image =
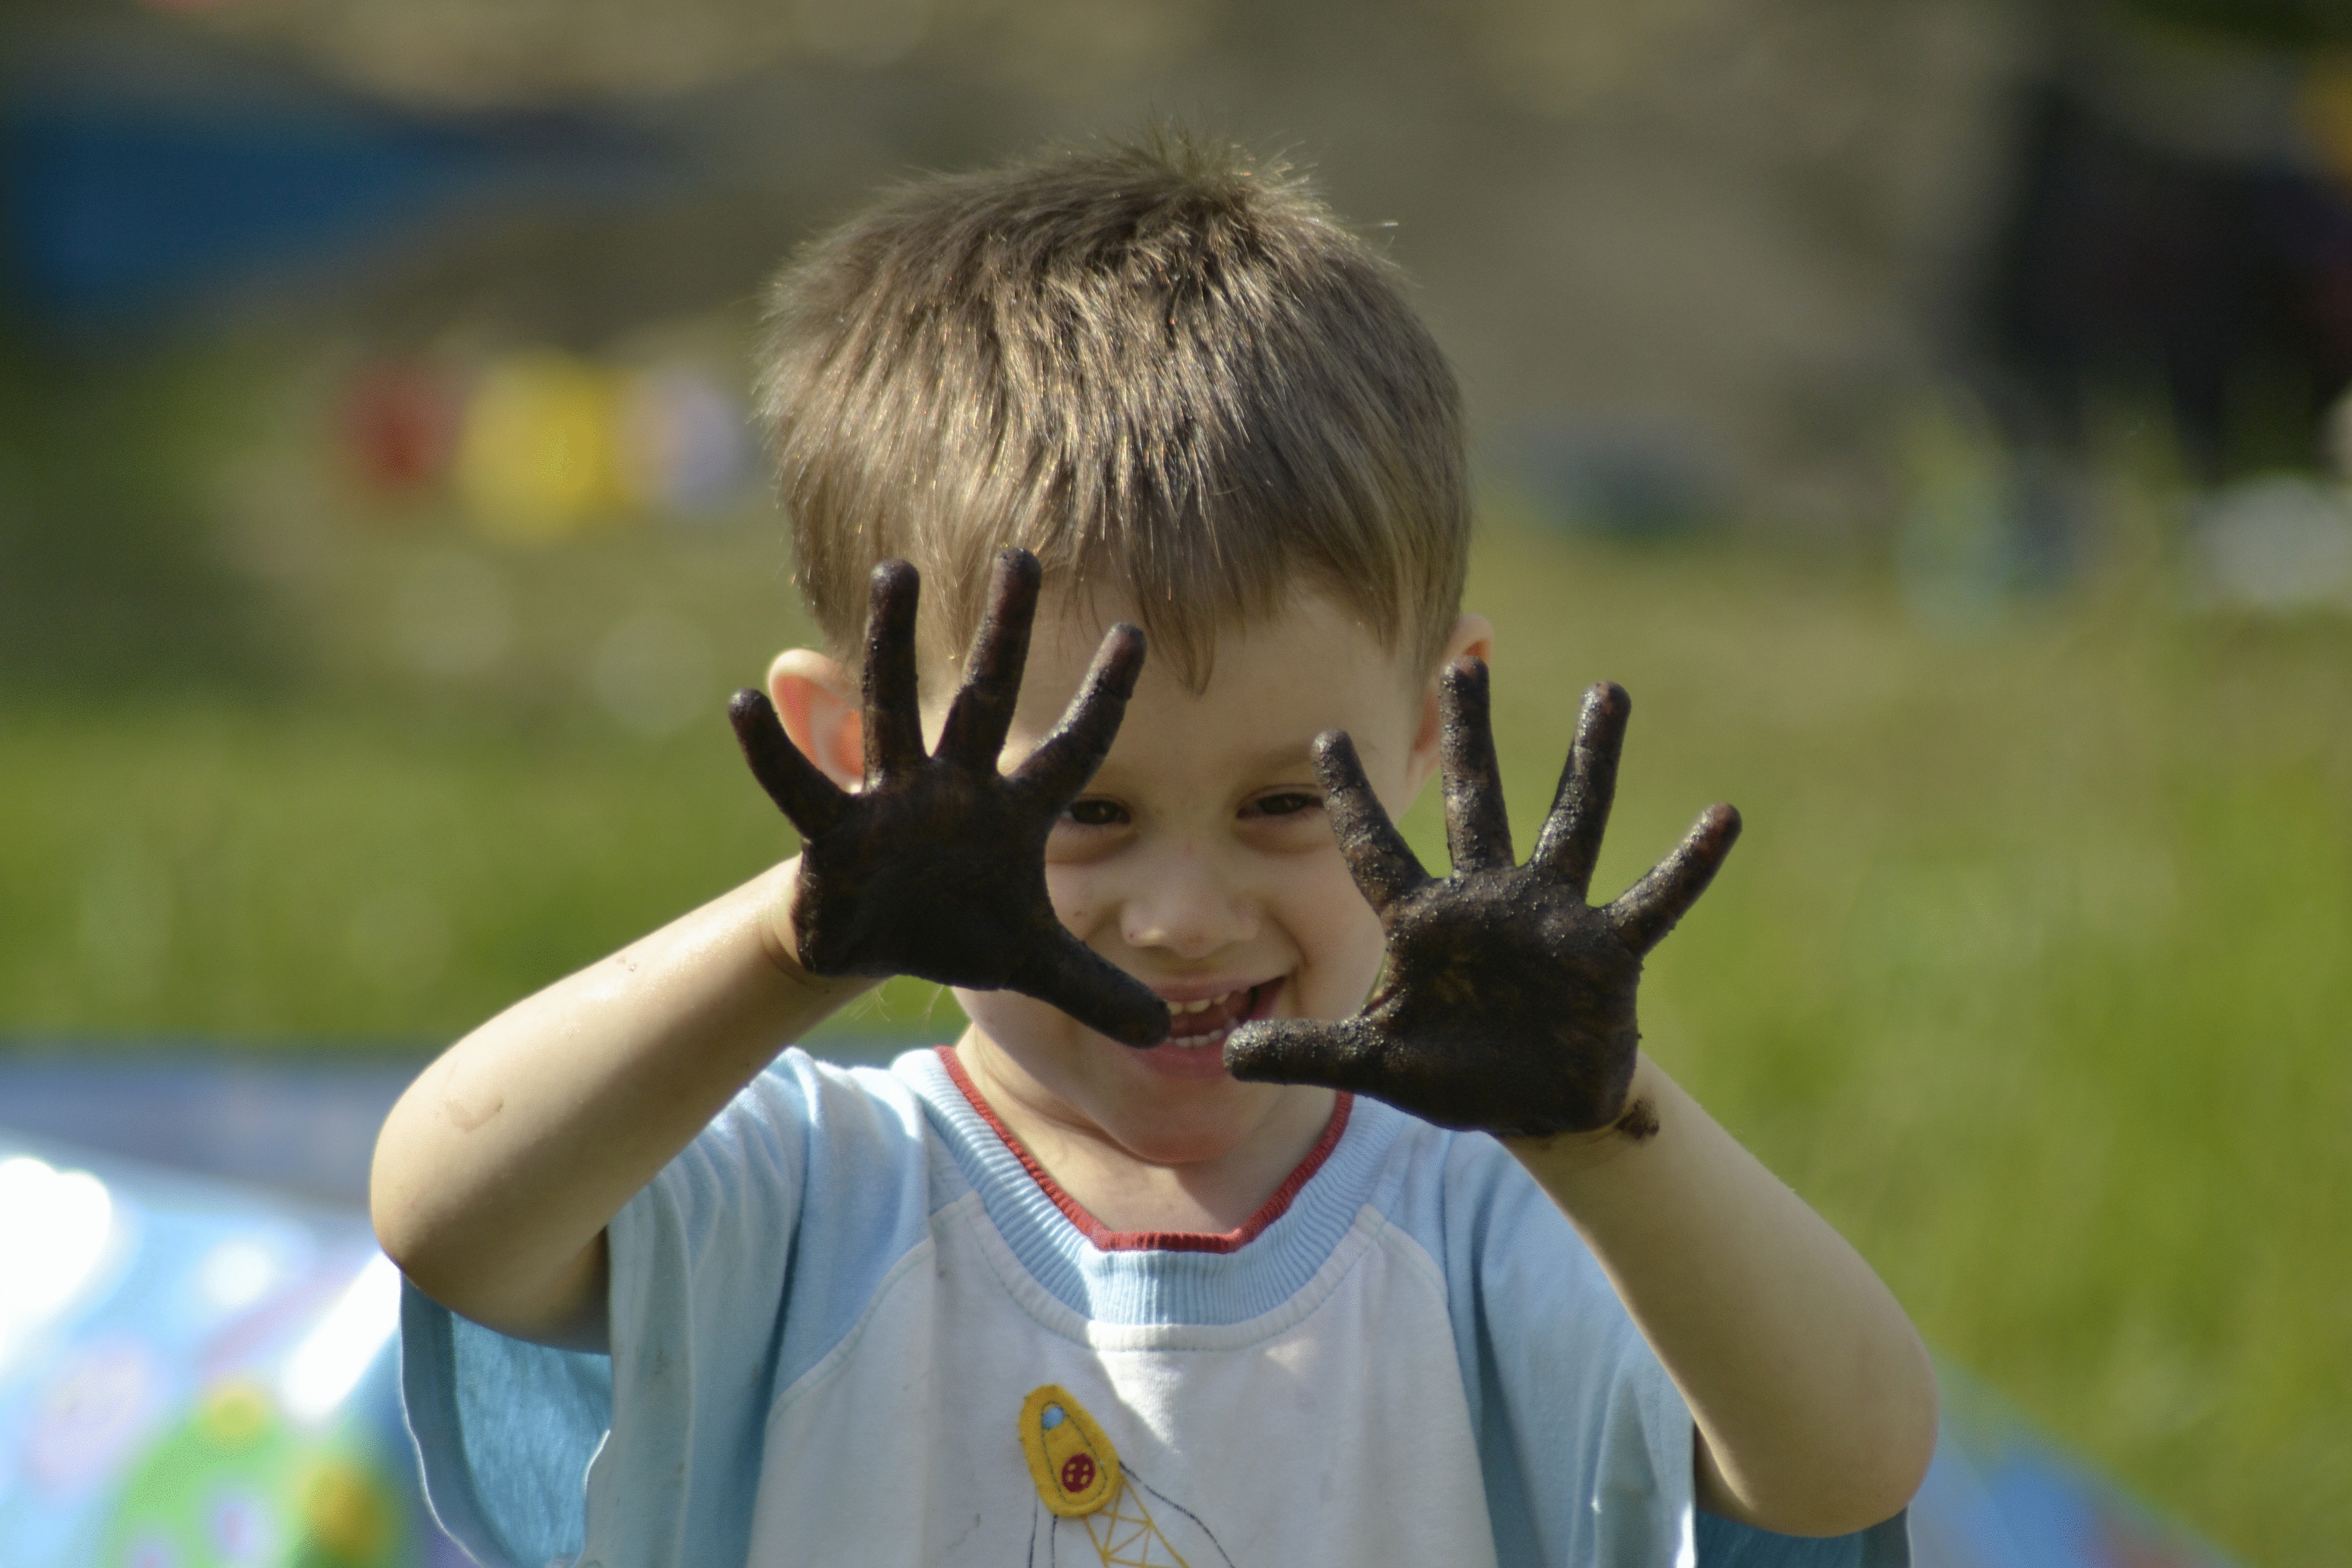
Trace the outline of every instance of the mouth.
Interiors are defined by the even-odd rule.
[[[1267,1016],[1283,983],[1280,977],[1234,989],[1213,997],[1168,1001],[1172,1030],[1162,1045],[1182,1050],[1200,1050],[1220,1047],[1236,1026]]]

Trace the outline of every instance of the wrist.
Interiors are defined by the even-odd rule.
[[[1499,1140],[1516,1159],[1547,1185],[1555,1178],[1569,1177],[1604,1166],[1648,1144],[1661,1130],[1656,1073],[1646,1055],[1638,1054],[1627,1095],[1615,1118],[1599,1129],[1548,1134],[1503,1136]]]
[[[797,855],[771,868],[757,882],[758,918],[755,928],[761,954],[765,963],[794,989],[835,1007],[845,1003],[879,983],[875,977],[853,975],[823,975],[809,969],[800,959],[801,945],[793,916],[799,884],[800,858]]]

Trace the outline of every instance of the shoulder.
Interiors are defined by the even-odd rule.
[[[1384,1106],[1364,1101],[1370,1132],[1387,1141],[1371,1203],[1402,1243],[1426,1256],[1443,1279],[1449,1310],[1466,1358],[1497,1340],[1518,1342],[1529,1352],[1574,1345],[1577,1357],[1607,1360],[1641,1353],[1639,1337],[1600,1263],[1564,1214],[1511,1154],[1491,1135],[1443,1130]]]
[[[898,1260],[923,1243],[943,1195],[942,1161],[918,1096],[890,1072],[820,1063],[797,1047],[786,1050],[730,1103],[610,1226],[614,1345],[768,1341],[782,1317],[782,1363],[789,1373],[814,1363],[853,1325]]]
[[[1503,1562],[1631,1562],[1675,1560],[1690,1504],[1690,1422],[1675,1387],[1643,1340],[1594,1256],[1561,1211],[1501,1143],[1484,1133],[1449,1131],[1369,1102],[1370,1130],[1387,1139],[1377,1200],[1381,1216],[1405,1244],[1429,1256],[1442,1274],[1461,1379],[1487,1487],[1489,1515]]]
[[[741,1089],[614,1219],[615,1242],[642,1231],[662,1236],[691,1256],[711,1247],[761,1247],[831,1230],[866,1237],[895,1237],[908,1218],[928,1213],[932,1167],[919,1099],[888,1071],[822,1063],[796,1047],[787,1049]]]
[[[882,1163],[915,1156],[921,1140],[922,1115],[915,1096],[887,1071],[848,1068],[814,1059],[798,1047],[789,1047],[734,1096],[663,1174],[665,1179],[793,1179],[837,1162]]]
[[[1376,1101],[1359,1100],[1350,1135],[1361,1134],[1375,1146],[1380,1169],[1369,1199],[1389,1223],[1406,1233],[1437,1258],[1461,1260],[1505,1247],[1512,1250],[1528,1247],[1573,1258],[1590,1257],[1570,1226],[1533,1179],[1497,1141],[1486,1133],[1444,1130]]]

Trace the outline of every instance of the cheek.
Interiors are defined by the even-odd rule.
[[[1087,861],[1057,862],[1048,860],[1045,867],[1045,878],[1050,902],[1063,924],[1083,939],[1089,936],[1113,901],[1099,868]]]
[[[1312,994],[1301,998],[1318,1013],[1352,1013],[1369,990],[1377,973],[1383,948],[1383,935],[1378,917],[1361,895],[1336,853],[1318,858],[1312,873],[1300,877],[1286,922],[1312,973],[1308,981]]]
[[[968,991],[959,988],[953,994],[968,1018],[996,1042],[1051,1039],[1058,1030],[1076,1033],[1077,1026],[1063,1014],[1049,1005],[1013,991]]]

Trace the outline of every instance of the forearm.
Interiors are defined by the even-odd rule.
[[[1845,1240],[1741,1147],[1646,1057],[1638,1067],[1633,1092],[1654,1115],[1657,1131],[1639,1140],[1621,1131],[1507,1143],[1584,1237],[1693,1412],[1701,1436],[1700,1500],[1711,1511],[1781,1532],[1826,1536],[1864,1528],[1903,1507],[1922,1478],[1935,1441],[1936,1390],[1924,1346],[1894,1297]]]
[[[430,1296],[477,1321],[523,1336],[575,1343],[602,1342],[603,1232],[609,1220],[788,1041],[796,1038],[869,983],[820,980],[803,973],[774,928],[775,911],[786,908],[796,862],[788,862],[509,1008],[453,1046],[401,1098],[379,1135],[370,1193],[375,1227],[387,1254]]]

